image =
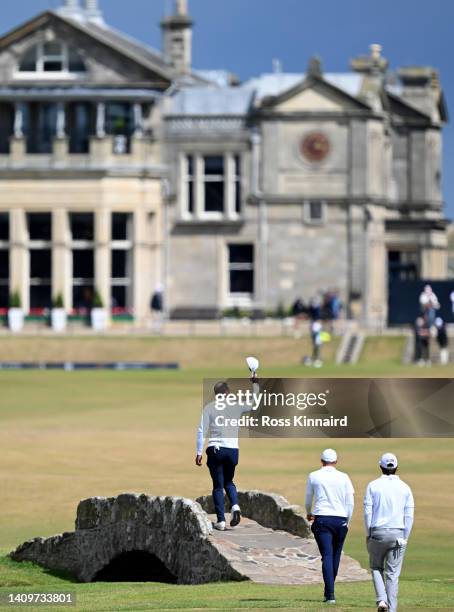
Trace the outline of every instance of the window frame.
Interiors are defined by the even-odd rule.
[[[191,150],[186,150],[180,152],[180,215],[182,220],[195,221],[232,221],[239,220],[243,213],[243,151],[208,151],[198,152]],[[221,183],[223,192],[223,211],[206,210],[206,187],[207,183]],[[212,174],[206,173],[206,159],[211,157],[220,158],[222,162],[222,174]],[[192,211],[190,205],[191,199],[189,194],[192,189]],[[192,174],[190,170],[190,160],[192,160]]]
[[[322,199],[318,198],[312,198],[304,201],[303,208],[303,218],[305,223],[311,225],[316,225],[320,226],[325,224],[327,215],[326,209],[327,209],[326,201]],[[321,210],[321,214],[319,218],[315,218],[311,216],[311,205],[314,203],[320,203]]]
[[[59,79],[63,78],[70,79],[76,79],[87,74],[85,60],[81,57],[85,70],[83,71],[70,71],[70,44],[57,40],[55,41],[39,41],[33,45],[36,49],[35,71],[21,71],[20,66],[22,58],[19,59],[14,77],[17,79],[29,79],[34,78]],[[61,54],[46,54],[44,51],[44,45],[47,43],[55,43],[60,45],[61,49]],[[62,70],[48,71],[44,69],[45,63],[51,61],[61,61]],[[22,56],[22,57],[32,49],[29,47]]]
[[[251,306],[255,298],[257,287],[256,288],[257,270],[256,256],[257,250],[255,242],[239,241],[228,241],[225,246],[226,256],[226,301],[228,307],[247,307]],[[252,292],[231,292],[231,281],[230,276],[232,271],[248,271],[252,271]],[[232,263],[230,259],[231,248],[236,246],[248,246],[252,247],[252,262]]]

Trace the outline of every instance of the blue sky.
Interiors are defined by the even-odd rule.
[[[347,71],[350,58],[367,52],[370,43],[380,43],[392,69],[402,65],[430,65],[439,69],[449,108],[454,108],[454,57],[447,43],[453,39],[454,4],[451,0],[305,0],[189,0],[190,10],[195,22],[194,39],[194,66],[198,68],[228,68],[242,79],[271,70],[273,57],[280,60],[286,72],[303,72],[311,55],[320,55],[325,71]],[[99,0],[107,21],[114,26],[158,48],[160,44],[159,20],[172,0]],[[3,0],[1,30],[6,31],[44,9],[61,5],[59,0],[18,0],[9,3]],[[444,131],[444,192],[448,217],[454,216],[454,127],[449,124]]]

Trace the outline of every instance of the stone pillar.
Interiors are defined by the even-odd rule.
[[[26,143],[23,130],[24,126],[24,102],[15,102],[15,110],[13,131],[13,135],[10,141],[10,158],[13,163],[21,163],[26,155]]]
[[[11,209],[10,214],[10,293],[17,291],[19,292],[23,309],[27,312],[29,311],[29,303],[30,271],[28,245],[28,236],[26,222],[26,213],[21,209]]]
[[[24,136],[23,130],[24,120],[24,106],[22,102],[16,102],[15,105],[14,128],[13,131],[15,139],[22,139]]]
[[[143,120],[142,107],[141,103],[134,103],[133,108],[134,132],[134,136],[137,138],[141,138],[143,135]]]
[[[106,106],[104,102],[98,102],[97,106],[96,123],[96,136],[99,138],[104,138],[106,134],[105,129],[105,124]]]
[[[68,212],[64,209],[57,209],[53,211],[52,222],[52,296],[54,299],[60,294],[63,296],[64,306],[68,312],[72,307],[72,263]]]
[[[110,311],[111,303],[110,281],[111,271],[111,250],[110,246],[111,236],[111,210],[103,208],[95,212],[95,288],[99,293],[103,302],[104,307]]]
[[[134,312],[137,324],[142,323],[149,313],[149,303],[154,284],[152,287],[153,275],[150,266],[150,235],[151,231],[149,218],[146,210],[140,208],[135,211],[133,215],[133,259],[132,276],[131,280],[133,285],[132,290]]]
[[[387,319],[387,302],[388,298],[387,285],[387,253],[385,239],[385,225],[383,219],[370,217],[367,223],[365,238],[365,279],[363,313],[364,323],[369,326],[385,326]]]
[[[66,117],[65,106],[63,102],[59,102],[57,105],[56,128],[56,136],[59,140],[66,136]]]

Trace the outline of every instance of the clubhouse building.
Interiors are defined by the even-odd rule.
[[[63,0],[56,11],[45,11],[0,37],[0,309],[7,309],[11,293],[18,292],[25,311],[39,315],[60,295],[69,313],[89,308],[96,291],[114,316],[129,315],[140,325],[149,314],[151,294],[161,285],[167,314],[174,318],[217,318],[233,306],[260,315],[291,304],[299,295],[307,299],[324,289],[338,290],[344,304],[358,304],[365,322],[386,321],[388,279],[392,276],[411,279],[445,279],[447,272],[447,240],[441,187],[442,129],[447,113],[437,71],[429,67],[405,67],[392,72],[378,45],[371,45],[370,54],[352,59],[350,72],[326,73],[318,58],[310,58],[300,73],[285,73],[276,66],[273,72],[242,82],[225,70],[196,70],[191,62],[192,24],[186,0],[176,0],[171,14],[162,19],[163,51],[159,52],[106,24],[98,0]]]

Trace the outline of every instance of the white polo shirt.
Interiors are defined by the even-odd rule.
[[[403,529],[406,527],[405,522],[405,516],[412,520],[414,513],[414,500],[412,492],[409,486],[396,475],[383,475],[370,483],[367,488],[364,500],[364,514],[366,530],[373,528]]]
[[[337,470],[334,466],[324,466],[320,469],[309,474],[307,482],[306,493],[306,511],[316,516],[330,516],[345,517],[350,519],[353,512],[354,502],[354,489],[351,480],[347,474]]]

